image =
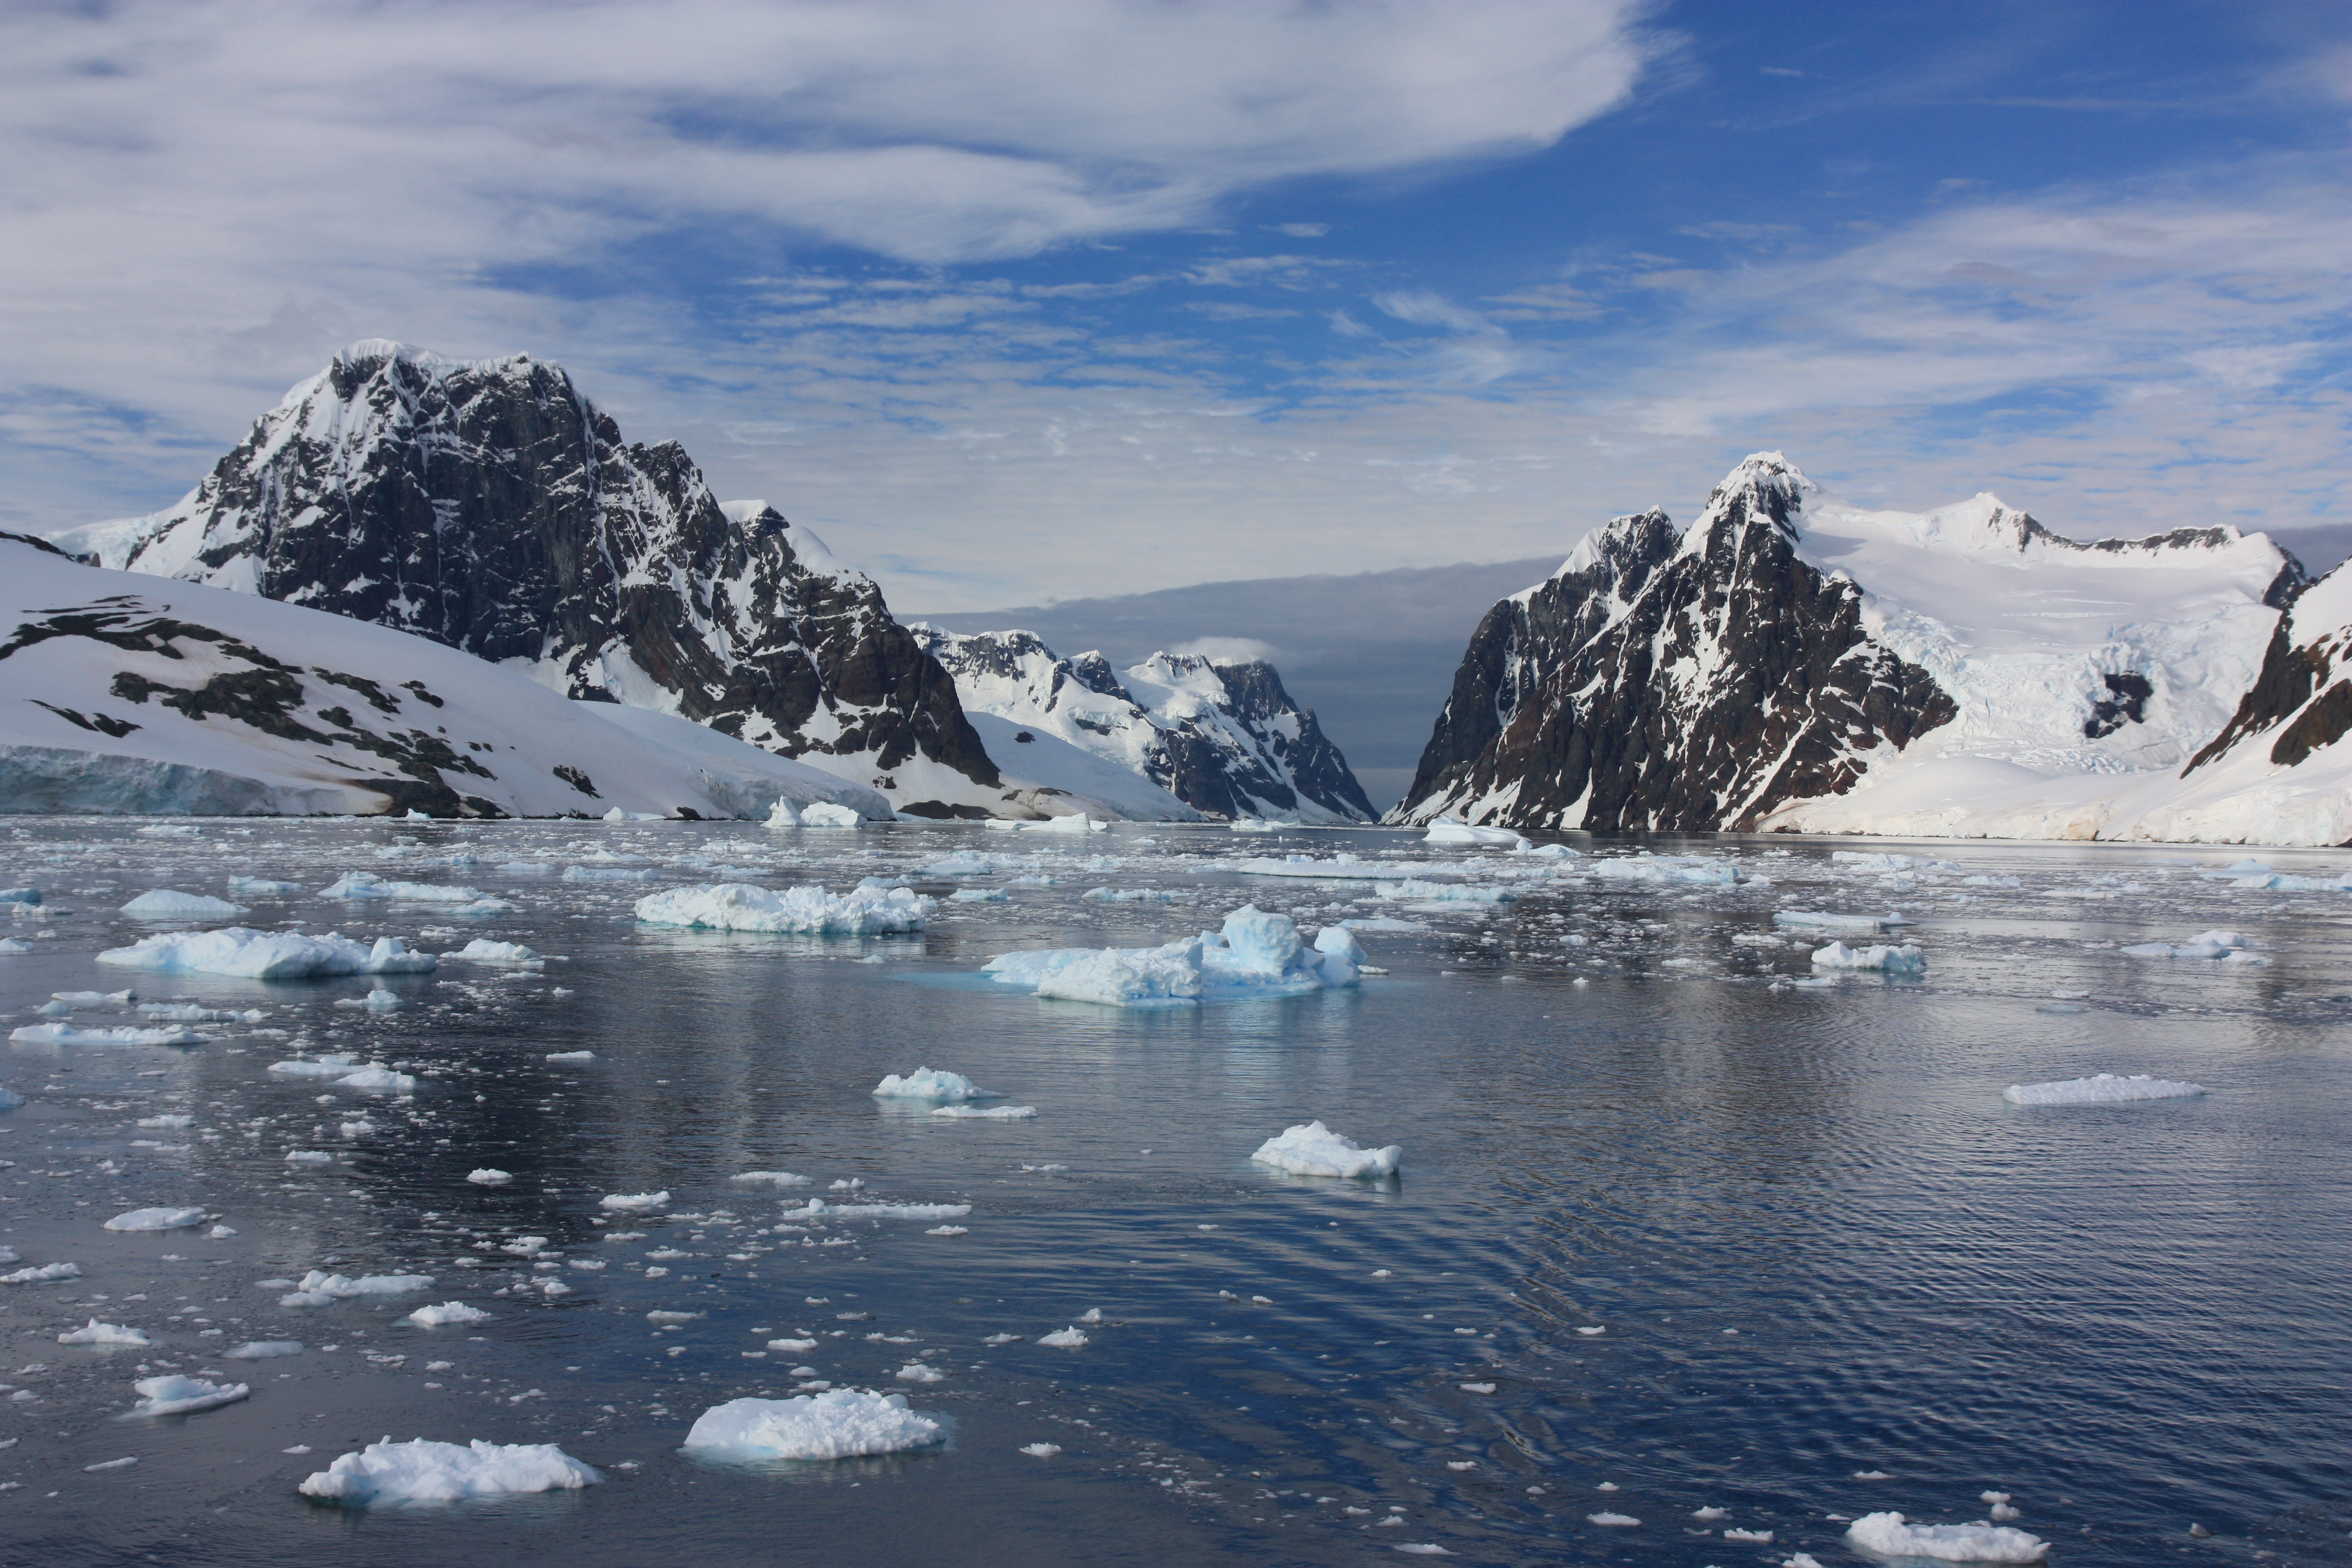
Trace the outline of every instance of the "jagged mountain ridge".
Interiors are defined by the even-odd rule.
[[[1270,663],[1159,653],[1120,675],[1096,651],[1064,659],[1031,632],[1017,630],[959,635],[919,624],[913,632],[954,677],[960,699],[970,711],[993,714],[1114,763],[1150,781],[1190,814],[1233,819],[1289,817],[1313,824],[1368,822],[1376,815],[1339,751],[1323,734],[1312,712],[1297,707]]]
[[[631,445],[560,368],[522,356],[458,363],[371,339],[297,387],[178,505],[116,531],[128,569],[229,587],[414,633],[529,673],[569,696],[668,710],[784,756],[805,758],[929,815],[982,815],[1002,800],[998,771],[956,701],[951,680],[890,616],[878,588],[763,502],[719,503],[679,445]]]
[[[1655,511],[1617,520],[1587,538],[1553,579],[1496,605],[1473,640],[1408,800],[1391,818],[1422,822],[1443,812],[1518,826],[1704,829],[1789,826],[1833,830],[1846,820],[1820,804],[1933,763],[2010,770],[2002,779],[2178,768],[2222,722],[2249,681],[2278,607],[2306,581],[2298,563],[2263,537],[2224,528],[2185,530],[2140,541],[2071,542],[1989,495],[1925,514],[1876,511],[1829,500],[1780,453],[1758,453],[1732,471],[1685,534]]]

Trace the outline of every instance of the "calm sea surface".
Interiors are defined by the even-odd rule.
[[[268,1012],[192,1047],[9,1044],[1,1054],[0,1245],[79,1279],[0,1288],[0,1563],[1361,1563],[1419,1546],[1473,1563],[1851,1564],[1843,1520],[1889,1508],[1924,1523],[1979,1520],[2000,1490],[2064,1565],[2352,1560],[2352,892],[2249,888],[2240,852],[2095,846],[1575,839],[1580,861],[1423,847],[1412,835],[1121,826],[1081,839],[955,826],[773,833],[739,824],[200,823],[166,834],[120,820],[0,826],[0,883],[43,889],[37,911],[0,905],[0,1029],[32,1026],[53,992],[105,991]],[[1347,917],[1412,922],[1360,937],[1386,974],[1350,991],[1154,1013],[1041,1000],[987,984],[980,964],[1012,948],[1157,943],[1254,901],[1311,928]],[[459,963],[385,982],[405,1005],[367,1013],[368,980],[266,983],[106,968],[94,955],[160,929],[117,911],[149,888],[225,895],[231,873],[291,879],[310,892],[250,898],[246,924],[400,937],[436,952],[486,935],[562,957],[540,973]],[[798,1366],[835,1385],[899,1389],[950,1426],[944,1447],[872,1460],[743,1469],[681,1454],[693,1418],[726,1398],[789,1394]],[[436,1508],[339,1510],[298,1496],[304,1476],[382,1436],[557,1443],[606,1478],[585,1491]],[[636,924],[634,900],[659,889],[730,880],[845,887],[899,878],[941,900],[921,936],[835,940],[698,933]],[[1927,972],[1801,986],[1820,938],[1775,928],[1783,910],[1902,914]],[[1355,882],[1245,875],[1242,858],[1342,851],[1436,881],[1513,889],[1516,901],[1442,910]],[[1261,1141],[1308,1119],[1406,1155],[1389,1184],[1289,1178],[1249,1162]],[[926,1065],[958,1071],[1039,1111],[1028,1121],[940,1120],[872,1099],[877,1079]],[[2002,1088],[2104,1071],[2194,1080],[2204,1099],[2021,1110]],[[248,1402],[180,1419],[127,1418],[131,1379],[163,1369],[252,1384]],[[510,910],[322,901],[315,891],[348,869],[483,889]],[[278,1299],[308,1270],[434,1275],[430,1291],[300,1310]],[[268,1072],[299,1052],[353,1051],[420,1078],[407,1100]],[[971,1204],[957,1237],[910,1219],[779,1219],[854,1180],[856,1201]],[[2235,929],[2268,965],[2126,957],[2121,946]],[[105,1217],[143,1205],[202,1205],[236,1233],[109,1234]],[[151,1348],[63,1346],[56,1335],[93,1317],[146,1330]],[[452,1299],[493,1313],[473,1328],[416,1329],[402,1314]],[[2277,871],[2334,879],[2352,854],[2274,852]],[[222,1347],[282,1337],[308,1348],[281,1361],[223,1361]],[[666,1207],[614,1218],[601,1196],[661,1191]],[[143,1023],[127,1005],[92,1004],[74,1026]],[[1083,1349],[1036,1343],[1097,1309]],[[813,1177],[788,1192],[730,1179],[757,1170]],[[958,851],[1000,859],[955,877],[929,869]],[[564,880],[567,866],[647,879]],[[944,1381],[896,1381],[918,1359]]]

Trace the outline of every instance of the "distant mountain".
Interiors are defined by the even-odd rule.
[[[560,368],[521,356],[472,363],[451,362],[386,341],[364,341],[291,391],[187,498],[155,516],[79,531],[112,565],[262,595],[412,633],[516,669],[569,696],[665,710],[878,789],[916,814],[982,816],[1004,806],[1005,784],[956,700],[952,682],[891,616],[877,587],[762,501],[719,503],[677,444],[631,445]]]
[[[602,816],[612,811],[667,816],[765,817],[776,801],[846,805],[870,819],[887,819],[891,805],[877,793],[670,715],[598,702],[571,701],[531,679],[426,639],[247,594],[82,565],[44,542],[0,533],[0,810],[16,813],[247,815],[425,813],[433,816]]]
[[[1339,750],[1323,736],[1313,713],[1296,707],[1273,666],[1260,660],[1224,660],[1158,653],[1119,675],[1097,651],[1063,659],[1033,633],[1020,630],[960,635],[919,623],[910,630],[952,675],[963,707],[1017,724],[1014,745],[1053,743],[1115,765],[1151,785],[1156,801],[1130,801],[1126,814],[1234,818],[1289,817],[1314,824],[1370,821],[1376,815]],[[1043,778],[1042,762],[1024,756],[1017,763],[1000,756],[1004,767]],[[1072,794],[1089,793],[1075,777]]]
[[[1656,511],[1616,520],[1587,538],[1555,576],[1496,605],[1472,639],[1408,800],[1391,819],[1421,823],[1443,814],[1523,827],[1965,832],[2009,792],[2043,802],[2052,783],[2137,773],[2168,781],[2223,725],[2247,689],[2281,610],[2309,580],[2294,559],[2264,538],[2221,527],[2086,544],[2064,539],[1987,494],[1925,515],[1864,510],[1826,498],[1779,453],[1758,453],[1727,476],[1687,532]],[[2049,831],[2072,818],[2038,804],[1994,831]],[[2066,784],[2067,801],[2098,793]]]

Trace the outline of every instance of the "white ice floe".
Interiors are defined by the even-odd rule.
[[[1343,1135],[1333,1132],[1320,1121],[1288,1127],[1284,1132],[1265,1142],[1251,1156],[1252,1161],[1297,1174],[1340,1178],[1378,1177],[1394,1173],[1400,1166],[1403,1151],[1399,1144],[1367,1150]]]
[[[979,1088],[968,1078],[955,1072],[921,1067],[912,1073],[903,1076],[895,1073],[886,1076],[871,1092],[877,1098],[908,1099],[945,1104],[978,1100],[1003,1099],[1003,1095]]]
[[[226,1358],[246,1361],[279,1358],[303,1353],[305,1346],[299,1342],[282,1340],[248,1342],[223,1352]]]
[[[346,900],[377,900],[451,904],[498,903],[480,891],[472,888],[390,880],[369,871],[348,872],[318,893],[319,898]]]
[[[10,1033],[13,1043],[59,1046],[111,1045],[189,1047],[209,1043],[212,1037],[181,1026],[160,1027],[118,1026],[112,1027],[79,1027],[58,1024],[18,1026]]]
[[[1009,901],[1011,896],[1007,890],[1000,888],[964,888],[956,889],[950,897],[952,902]]]
[[[552,1445],[497,1445],[477,1438],[468,1447],[422,1439],[397,1443],[387,1437],[358,1453],[339,1456],[326,1470],[311,1474],[299,1485],[302,1494],[352,1505],[455,1501],[472,1498],[580,1489],[602,1481],[599,1472]]]
[[[460,1301],[452,1300],[441,1304],[421,1307],[404,1315],[403,1320],[427,1328],[468,1324],[487,1321],[493,1314]]]
[[[1915,945],[1875,944],[1857,949],[1837,941],[1811,953],[1811,963],[1820,968],[1906,973],[1923,972],[1927,966],[1923,951]]]
[[[303,885],[292,882],[232,874],[226,880],[230,891],[253,896],[287,896],[304,892]]]
[[[904,888],[856,888],[836,897],[815,886],[799,886],[777,892],[743,882],[670,889],[638,900],[635,911],[639,921],[653,924],[748,931],[810,934],[858,935],[910,932],[924,929],[934,900]]]
[[[1023,1446],[1018,1450],[1021,1454],[1038,1458],[1049,1458],[1059,1455],[1064,1451],[1060,1446],[1048,1442],[1040,1441]]]
[[[930,1113],[934,1117],[950,1119],[1024,1120],[1036,1117],[1037,1111],[1034,1106],[1009,1105],[977,1107],[962,1104],[949,1104],[935,1107]]]
[[[1595,1525],[1609,1528],[1637,1528],[1642,1522],[1638,1518],[1619,1512],[1602,1511],[1588,1515],[1588,1521]]]
[[[1056,1348],[1084,1348],[1090,1341],[1084,1331],[1075,1326],[1068,1327],[1038,1337],[1036,1343]]]
[[[333,1163],[335,1157],[331,1152],[295,1149],[287,1151],[283,1157],[288,1163],[308,1165],[324,1165]]]
[[[1591,874],[1603,879],[1656,883],[1686,883],[1731,887],[1742,879],[1733,863],[1717,857],[1660,856],[1643,851],[1634,855],[1595,858],[1589,868]]]
[[[80,1278],[81,1271],[77,1264],[70,1262],[60,1262],[48,1265],[25,1268],[5,1275],[0,1275],[0,1284],[24,1284],[51,1282]]]
[[[139,1005],[138,1010],[142,1016],[157,1021],[182,1024],[203,1024],[206,1023],[247,1024],[258,1023],[270,1016],[268,1012],[257,1009],[213,1009],[193,1004],[146,1003]]]
[[[156,889],[142,894],[122,906],[121,912],[139,918],[154,919],[209,919],[230,918],[248,912],[247,908],[211,896],[168,889]]]
[[[500,1185],[509,1184],[514,1179],[511,1173],[496,1168],[482,1167],[470,1171],[466,1179],[470,1184],[483,1185]]]
[[[2235,931],[2215,930],[2198,933],[2179,945],[2156,942],[2129,945],[2119,950],[2126,955],[2139,958],[2232,959],[2242,955],[2246,946],[2246,937]]]
[[[1442,883],[1415,879],[1374,882],[1374,892],[1383,900],[1423,903],[1494,905],[1516,900],[1519,895],[1513,889],[1500,887],[1456,883]]]
[[[336,1087],[366,1092],[402,1094],[414,1093],[418,1080],[412,1075],[399,1072],[379,1064],[370,1065],[334,1080]]]
[[[105,1322],[92,1316],[83,1327],[59,1333],[56,1336],[57,1343],[69,1345],[102,1345],[143,1347],[152,1345],[153,1342],[145,1331],[134,1327]]]
[[[245,1400],[250,1393],[248,1384],[218,1384],[205,1379],[177,1374],[164,1374],[136,1380],[131,1386],[142,1396],[131,1413],[137,1415],[162,1416],[191,1414]]]
[[[1084,812],[1037,819],[988,818],[983,822],[986,827],[1002,831],[1064,835],[1082,835],[1108,830],[1108,823],[1095,820]]]
[[[1431,821],[1423,841],[1433,845],[1490,847],[1518,848],[1529,843],[1524,836],[1509,828],[1466,825],[1448,816],[1442,815]]]
[[[130,947],[100,952],[97,962],[122,967],[170,973],[204,973],[270,980],[349,975],[431,972],[438,963],[431,953],[410,952],[399,938],[383,937],[367,946],[333,933],[315,937],[298,931],[266,931],[249,928],[231,927],[205,932],[160,933],[147,937]]]
[[[147,1232],[173,1230],[200,1225],[208,1216],[202,1207],[178,1207],[158,1206],[141,1208],[118,1215],[104,1222],[103,1228],[119,1232]],[[180,1124],[187,1125],[184,1119]]]
[[[26,1103],[24,1097],[16,1091],[0,1086],[0,1110],[15,1109]]]
[[[2011,1085],[2003,1091],[2002,1099],[2019,1106],[2079,1105],[2200,1097],[2208,1090],[2194,1083],[2157,1079],[2147,1075],[2121,1076],[2102,1073],[2089,1078],[2022,1085]]]
[[[910,1408],[905,1395],[852,1389],[830,1389],[821,1393],[785,1399],[739,1398],[708,1409],[696,1420],[684,1443],[687,1450],[709,1458],[737,1460],[794,1459],[835,1459],[903,1451],[939,1443],[946,1434],[942,1422]]]
[[[266,1070],[272,1075],[297,1078],[341,1078],[357,1069],[357,1058],[355,1053],[332,1053],[311,1058],[298,1058],[273,1063]]]
[[[1354,967],[1323,953],[1308,952],[1289,917],[1245,906],[1226,918],[1221,931],[1153,949],[1087,949],[1030,950],[1003,954],[982,967],[997,983],[1032,991],[1038,996],[1142,1007],[1179,1005],[1263,996],[1296,995],[1353,981]]]
[[[852,807],[828,802],[815,802],[802,806],[799,811],[799,825],[807,827],[854,829],[861,827],[865,819]]]
[[[794,1173],[753,1171],[740,1173],[730,1178],[732,1182],[750,1184],[763,1184],[780,1186],[801,1186],[813,1184],[814,1178]]]
[[[609,1210],[637,1212],[648,1211],[666,1206],[670,1199],[669,1191],[661,1191],[639,1194],[607,1194],[600,1199],[601,1206]]]
[[[1794,910],[1775,911],[1772,919],[1775,925],[1790,928],[1871,934],[1887,925],[1906,923],[1897,915],[1870,916]]]
[[[1363,880],[1393,879],[1399,868],[1391,861],[1366,861],[1352,854],[1341,852],[1327,858],[1293,854],[1281,858],[1252,858],[1231,863],[1225,868],[1242,874],[1328,880]]]
[[[322,1296],[333,1300],[404,1293],[431,1288],[436,1277],[420,1275],[383,1275],[354,1278],[311,1269],[296,1287],[300,1294]]]
[[[894,1375],[897,1380],[919,1384],[932,1384],[945,1380],[946,1373],[917,1360],[902,1365]]]
[[[0,956],[19,956],[30,954],[34,950],[29,943],[12,938],[0,938]]]
[[[573,1051],[546,1053],[543,1059],[552,1062],[576,1063],[595,1060],[595,1052],[584,1049]]]
[[[1861,1550],[1888,1557],[1925,1558],[1959,1563],[2027,1563],[2045,1561],[2050,1544],[2020,1529],[1981,1522],[1954,1525],[1916,1526],[1907,1523],[1900,1511],[1870,1512],[1852,1521],[1845,1537],[1849,1543]]]
[[[442,960],[530,968],[543,968],[547,960],[526,944],[477,938],[468,942],[463,949],[440,954]]]
[[[810,1198],[803,1207],[781,1210],[780,1217],[790,1220],[814,1217],[926,1219],[937,1220],[961,1218],[971,1213],[971,1204],[830,1203],[823,1199]]]

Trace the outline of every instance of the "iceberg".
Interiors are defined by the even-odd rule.
[[[1251,1161],[1296,1174],[1340,1178],[1378,1177],[1394,1174],[1400,1167],[1403,1151],[1399,1144],[1368,1150],[1332,1131],[1320,1120],[1286,1128],[1282,1133],[1263,1142],[1251,1157]]]
[[[829,802],[814,802],[801,807],[799,811],[799,825],[805,827],[855,829],[863,826],[864,817],[854,808]]]
[[[2203,1097],[2208,1091],[2202,1087],[2189,1082],[2160,1079],[2142,1074],[2126,1077],[2102,1073],[2089,1078],[2024,1085],[2011,1085],[2003,1091],[2003,1100],[2021,1106],[2104,1104],[2156,1100]]]
[[[100,963],[163,973],[202,973],[268,980],[431,972],[438,963],[433,954],[409,952],[399,938],[383,937],[370,947],[332,933],[316,937],[298,931],[269,931],[230,926],[213,931],[161,933],[144,938],[130,947],[102,951],[96,957]]]
[[[1864,1515],[1852,1521],[1845,1539],[1857,1549],[1887,1557],[1924,1558],[1959,1563],[2028,1563],[2046,1561],[2049,1543],[2020,1529],[1981,1522],[1955,1525],[1917,1526],[1907,1524],[1902,1512],[1883,1511]]]
[[[1525,847],[1529,842],[1524,836],[1509,828],[1466,825],[1444,814],[1431,821],[1423,838],[1424,843],[1434,845],[1487,847],[1500,847],[1517,849]]]
[[[750,884],[731,883],[671,889],[639,900],[635,909],[637,920],[651,924],[747,931],[839,935],[859,935],[911,932],[923,930],[934,902],[904,888],[880,889],[863,886],[835,897],[814,886],[793,887],[781,893]]]
[[[1003,1095],[981,1089],[961,1074],[924,1067],[907,1076],[893,1074],[886,1076],[871,1093],[876,1098],[901,1098],[947,1103],[985,1099],[1003,1099]]]
[[[405,1315],[403,1320],[427,1328],[468,1324],[488,1320],[493,1314],[460,1301],[452,1300],[442,1304],[421,1307]]]
[[[782,1400],[742,1397],[709,1408],[697,1419],[684,1442],[687,1451],[709,1458],[734,1460],[832,1459],[892,1453],[929,1446],[943,1440],[944,1426],[936,1418],[910,1408],[905,1395],[851,1389],[835,1389]]]
[[[1813,952],[1810,962],[1820,968],[1897,973],[1919,973],[1927,969],[1925,955],[1917,946],[1906,944],[1898,946],[1876,944],[1856,950],[1839,941]]]
[[[357,1453],[339,1456],[326,1470],[311,1474],[299,1484],[300,1494],[352,1505],[409,1502],[452,1502],[466,1499],[583,1488],[604,1479],[594,1468],[569,1456],[555,1445],[497,1445],[478,1438],[466,1447],[420,1438],[399,1444],[387,1437]]]
[[[663,1207],[669,1202],[670,1194],[667,1190],[640,1194],[606,1194],[600,1199],[600,1206],[609,1210],[634,1212],[645,1212]]]
[[[142,894],[121,907],[121,912],[135,917],[152,919],[205,919],[230,918],[248,912],[247,907],[208,896],[159,889]]]
[[[204,1379],[168,1373],[134,1381],[133,1389],[142,1396],[133,1408],[132,1415],[157,1416],[193,1414],[247,1399],[250,1387],[243,1384],[221,1385]]]
[[[1221,931],[1150,949],[1099,949],[1025,950],[1001,955],[982,967],[999,984],[1028,990],[1039,996],[1126,1006],[1171,1006],[1257,996],[1295,995],[1353,982],[1353,967],[1326,952],[1309,955],[1289,917],[1245,906],[1227,917]]]

